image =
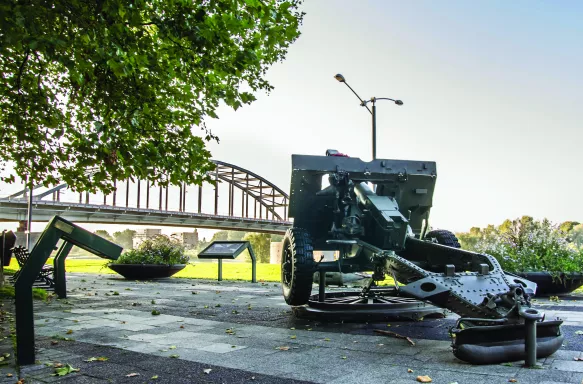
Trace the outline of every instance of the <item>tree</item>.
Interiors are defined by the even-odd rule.
[[[240,241],[243,239],[247,232],[243,231],[229,231],[223,230],[215,233],[211,239],[210,242],[217,241]]]
[[[125,249],[133,249],[133,239],[136,233],[136,231],[128,229],[123,230],[125,231],[118,231],[113,233],[114,242],[119,245],[123,247]]]
[[[271,242],[279,242],[283,241],[284,236],[282,235],[276,234],[272,234],[271,237]]]
[[[104,238],[105,239],[113,242],[114,240],[112,236],[105,230],[96,230],[95,233],[97,235]]]
[[[570,238],[573,243],[574,243],[576,247],[583,247],[583,224],[579,224],[574,227],[573,227]]]
[[[559,225],[560,230],[561,230],[566,233],[567,233],[571,232],[574,228],[575,227],[579,225],[581,223],[574,221],[566,221]]]
[[[263,263],[268,263],[270,259],[270,242],[271,235],[263,233],[247,233],[243,239],[244,241],[248,241],[250,242],[258,262]]]
[[[298,10],[302,0],[213,0],[199,1],[133,0],[11,0],[0,3],[0,168],[14,167],[14,172],[1,180],[12,182],[19,175],[30,186],[40,183],[47,186],[64,180],[75,190],[112,192],[114,181],[130,178],[146,179],[161,185],[210,181],[208,171],[215,169],[204,143],[218,138],[205,127],[205,118],[217,118],[216,110],[220,102],[236,109],[255,100],[254,94],[259,91],[269,91],[273,88],[263,76],[272,64],[284,59],[289,47],[300,35],[299,28],[304,14]],[[201,129],[201,137],[192,133],[194,126]]]
[[[214,233],[212,238],[211,238],[210,242],[217,241],[226,241],[228,238],[228,231],[222,230]]]

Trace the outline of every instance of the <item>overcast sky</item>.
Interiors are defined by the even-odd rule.
[[[259,95],[256,102],[235,112],[226,108],[220,110],[219,119],[207,123],[222,140],[210,146],[214,159],[236,164],[260,174],[287,191],[291,172],[291,153],[323,155],[328,147],[367,161],[371,159],[370,116],[347,87],[332,77],[341,72],[353,88],[365,99],[373,96],[403,99],[402,107],[389,102],[378,101],[378,142],[377,157],[436,161],[438,173],[434,204],[430,220],[433,227],[458,231],[490,224],[499,224],[505,219],[528,215],[560,222],[567,220],[583,221],[582,132],[583,108],[580,104],[583,97],[583,2],[573,1],[461,1],[316,0],[304,4],[306,15],[299,40],[291,46],[287,59],[270,70],[267,76],[276,89],[269,95]]]

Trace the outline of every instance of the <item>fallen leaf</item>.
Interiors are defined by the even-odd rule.
[[[66,333],[67,334],[72,334],[73,332],[74,331],[69,329]]]
[[[109,359],[106,357],[92,357],[86,360],[85,361],[85,362],[102,361],[106,361]]]
[[[160,312],[156,310],[152,310],[151,314],[154,315],[160,315]]]
[[[409,373],[413,373],[414,371],[413,370],[408,368],[407,371]]]
[[[290,330],[295,330],[295,327],[291,327]]]
[[[173,358],[177,358],[180,356],[176,354],[173,354],[168,357]]]
[[[66,366],[60,367],[55,368],[55,373],[51,375],[56,376],[64,376],[71,373],[80,371],[80,369],[73,368],[71,365],[67,364]]]
[[[124,376],[128,377],[135,377],[141,375],[138,373],[131,373]]]
[[[179,328],[184,329],[185,328],[182,324]]]
[[[343,356],[340,358],[344,359],[347,359],[347,356]]]
[[[290,349],[290,347],[288,346],[282,346],[275,348],[279,350],[286,351]]]
[[[296,335],[292,335],[291,337],[290,335],[290,339],[295,339],[298,337]]]
[[[517,379],[511,378],[513,379],[509,379],[509,382],[516,383],[517,381]]]
[[[328,338],[324,338],[324,341],[330,341],[330,339]]]
[[[417,376],[416,380],[419,382],[424,383],[431,383],[432,381],[432,379],[428,376]]]
[[[13,377],[13,374],[11,373],[7,373],[6,377]]]
[[[172,350],[177,348],[176,347],[176,346],[173,345],[168,348]]]
[[[61,363],[57,363],[53,365],[55,366],[53,367],[58,368],[63,367],[63,364]]]
[[[211,374],[209,373],[213,370],[211,369],[205,369],[202,371],[206,374]]]
[[[158,375],[155,375],[150,378],[154,380],[158,379]]]

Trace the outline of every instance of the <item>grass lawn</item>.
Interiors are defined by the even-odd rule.
[[[101,274],[115,274],[117,273],[105,266],[109,261],[96,259],[75,259],[71,258],[66,260],[66,272],[71,272]],[[218,273],[218,266],[217,262],[201,262],[195,261],[181,271],[174,275],[174,277],[185,278],[212,279],[217,279]],[[251,281],[251,263],[223,262],[223,280],[236,280]],[[265,281],[276,282],[280,281],[280,264],[265,264],[257,263],[257,277],[258,281]],[[12,274],[18,269],[18,265],[16,261],[12,260],[11,264],[5,268],[6,274]],[[53,259],[48,259],[47,264],[52,265]]]
[[[71,272],[97,274],[117,274],[114,271],[106,267],[108,260],[92,259],[79,259],[71,258],[66,260],[66,272]],[[181,278],[208,279],[215,280],[218,276],[218,262],[194,261],[172,277]],[[251,263],[233,262],[223,262],[223,280],[230,280],[251,281]],[[257,263],[257,280],[268,282],[281,282],[280,272],[280,264],[269,264]],[[13,274],[18,268],[17,262],[13,259],[10,265],[5,268],[5,274]],[[387,277],[385,281],[382,282],[378,285],[393,285],[393,278]],[[52,265],[54,259],[50,258],[46,263]]]

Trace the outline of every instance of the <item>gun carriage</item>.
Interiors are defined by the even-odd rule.
[[[414,299],[447,309],[461,316],[451,333],[453,337],[453,350],[456,357],[472,363],[492,363],[525,359],[527,365],[535,365],[537,357],[545,357],[555,352],[562,344],[561,321],[544,321],[544,313],[532,307],[530,298],[536,291],[536,283],[503,271],[495,258],[489,255],[462,250],[454,234],[446,230],[429,231],[429,218],[437,175],[436,162],[380,159],[367,162],[328,150],[325,156],[292,155],[292,171],[289,216],[294,218],[293,226],[285,234],[282,252],[282,279],[283,295],[288,305],[301,306],[311,302],[324,302],[326,295],[322,276],[329,271],[345,273],[372,271],[371,283],[360,294],[364,301],[383,299],[383,295],[405,299]],[[336,251],[339,259],[332,261],[318,261],[313,258],[313,250]],[[400,285],[389,294],[374,283],[383,280],[388,274]],[[319,295],[312,295],[313,274],[321,273]]]

